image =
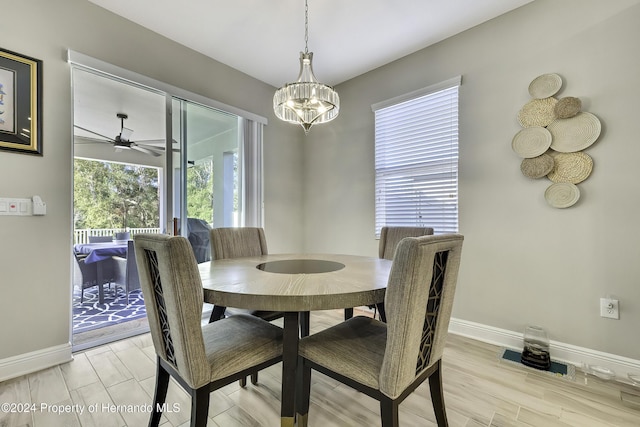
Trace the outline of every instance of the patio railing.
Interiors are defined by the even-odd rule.
[[[161,232],[160,228],[125,228],[127,229],[119,228],[109,228],[105,229],[74,229],[74,244],[83,244],[89,242],[89,236],[109,236],[113,237],[116,232],[129,232],[132,237],[137,234],[144,233],[159,233]]]

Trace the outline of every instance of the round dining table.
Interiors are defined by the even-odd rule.
[[[300,314],[318,310],[341,309],[378,304],[383,302],[392,261],[374,257],[328,254],[274,254],[218,260],[198,264],[203,285],[205,302],[220,306],[246,309],[284,312],[281,417],[281,427],[293,427],[295,423],[295,382],[298,347]]]

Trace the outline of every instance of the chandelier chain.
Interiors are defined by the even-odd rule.
[[[305,54],[309,53],[308,52],[308,2],[309,1],[305,0]]]

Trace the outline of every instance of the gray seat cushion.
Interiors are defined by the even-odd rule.
[[[370,387],[379,389],[379,377],[386,346],[387,328],[384,323],[368,317],[358,316],[313,335],[300,339],[299,354],[309,360]]]
[[[235,373],[262,363],[274,358],[282,354],[282,329],[272,324],[251,315],[239,314],[205,325],[202,329],[206,357],[211,366],[211,381],[228,376]]]

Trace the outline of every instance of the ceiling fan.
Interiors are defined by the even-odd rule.
[[[124,127],[124,122],[128,117],[128,115],[123,113],[117,113],[116,115],[121,121],[121,132],[113,138],[111,138],[96,132],[74,124],[74,127],[81,130],[100,137],[102,139],[98,140],[93,138],[83,138],[94,142],[99,142],[110,143],[119,151],[123,149],[133,149],[156,157],[161,156],[164,152],[164,147],[148,145],[148,143],[155,142],[165,142],[162,140],[153,140],[145,141],[147,144],[142,144],[143,141],[136,142],[130,140],[134,130]]]

